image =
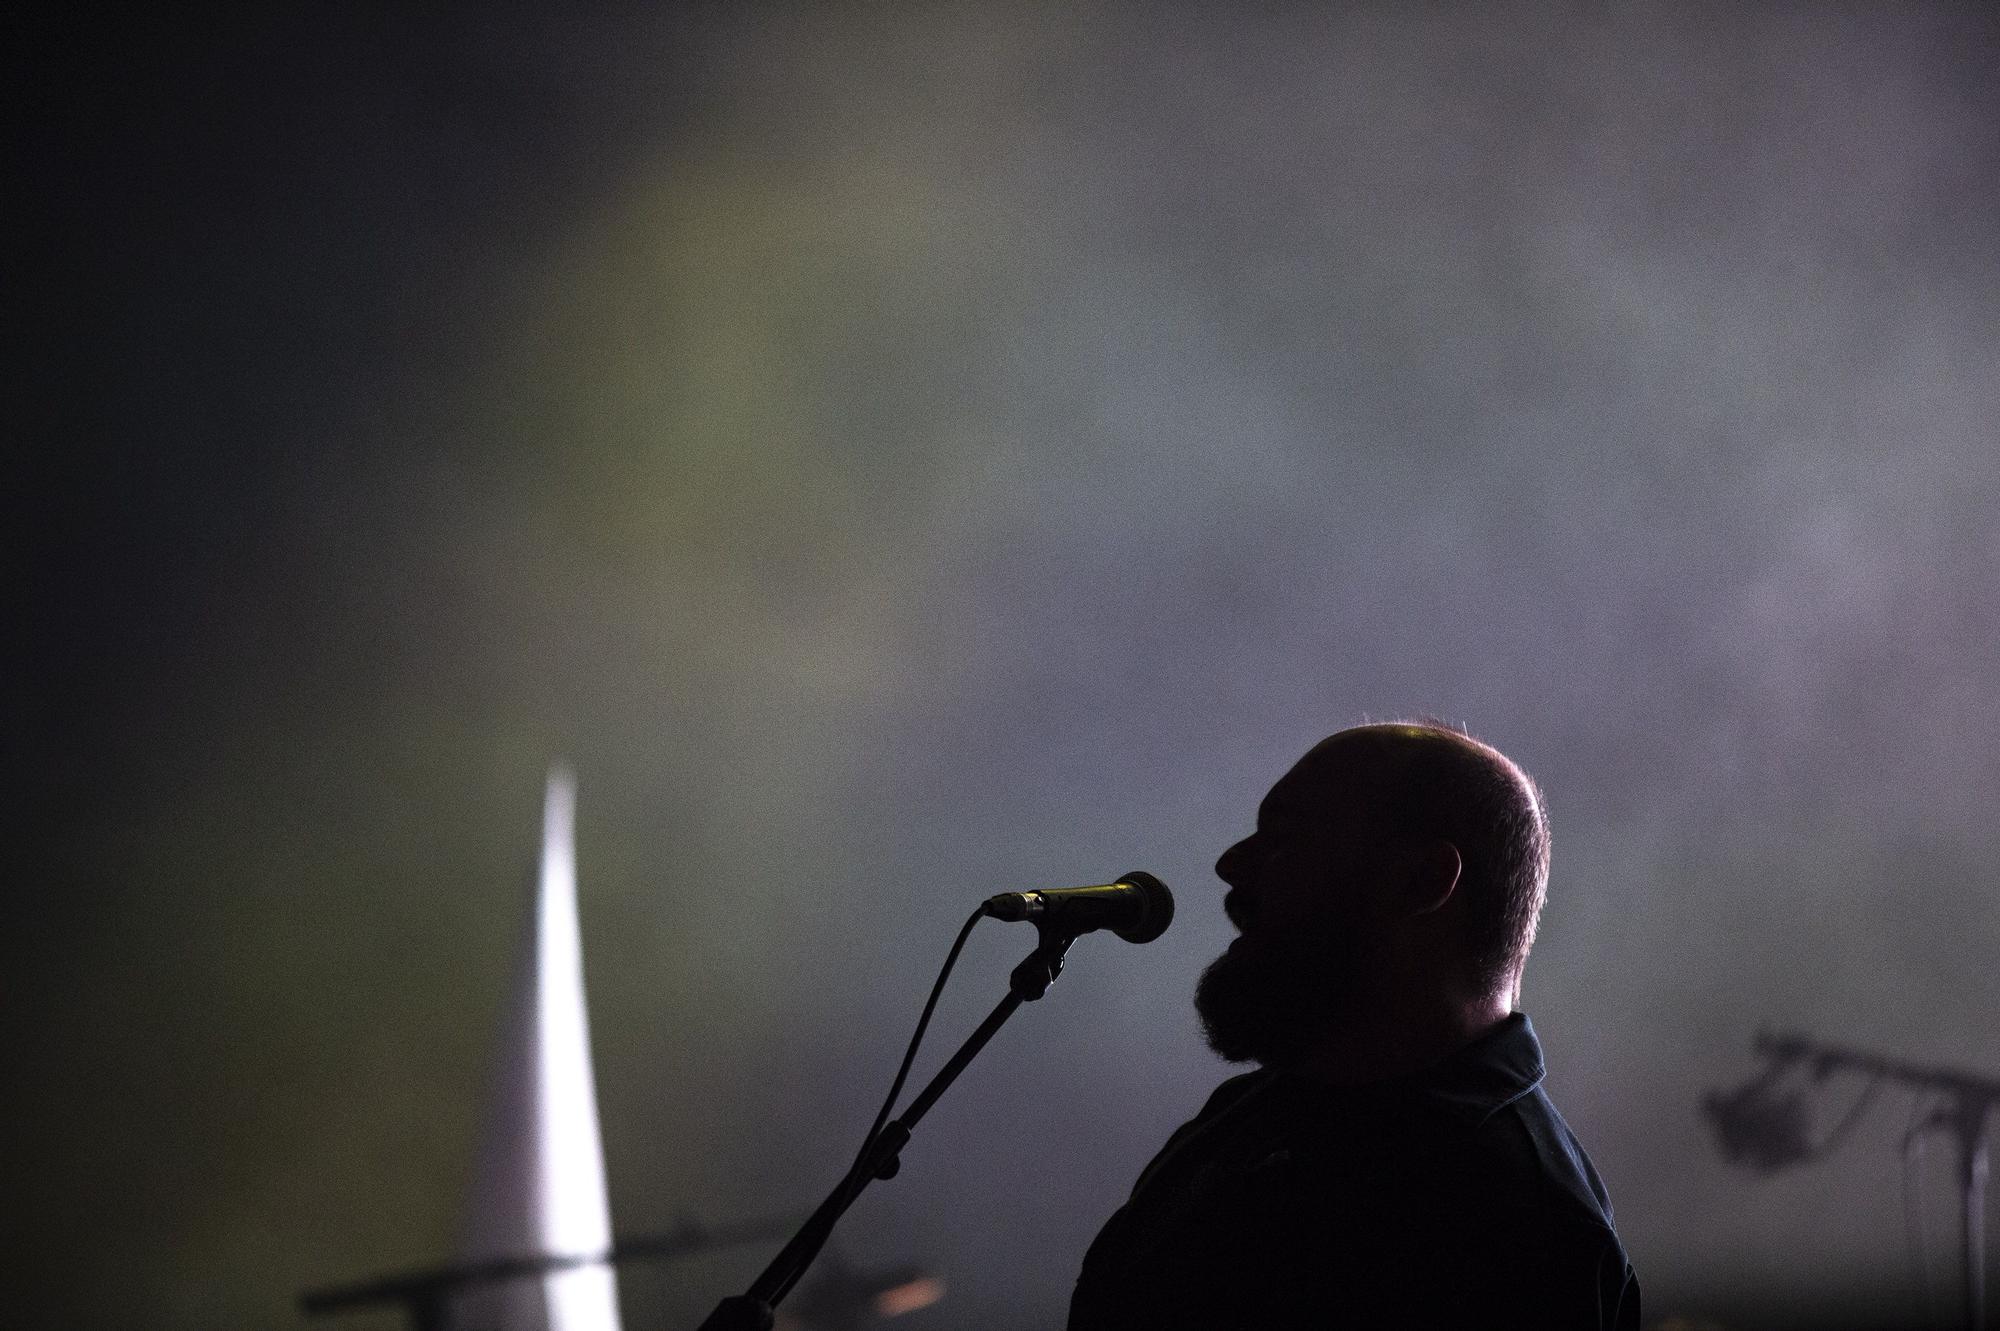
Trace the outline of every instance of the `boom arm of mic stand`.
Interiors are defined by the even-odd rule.
[[[1959,1181],[1963,1210],[1965,1304],[1968,1324],[1974,1331],[1985,1331],[1984,1237],[1985,1189],[1989,1171],[1988,1116],[2000,1108],[2000,1082],[1954,1069],[1917,1065],[1852,1049],[1822,1044],[1802,1035],[1759,1033],[1755,1046],[1760,1053],[1785,1061],[1807,1060],[1821,1077],[1836,1069],[1852,1070],[1950,1096],[1950,1106],[1939,1121],[1953,1129],[1960,1149]]]
[[[1061,972],[1064,956],[1075,936],[1050,930],[1038,923],[1039,944],[1011,973],[1008,993],[918,1095],[903,1116],[886,1124],[859,1160],[743,1295],[724,1299],[702,1323],[698,1331],[771,1331],[775,1321],[774,1309],[803,1274],[831,1236],[833,1228],[871,1180],[893,1178],[900,1166],[900,1152],[910,1139],[912,1130],[1021,1004],[1041,998]]]

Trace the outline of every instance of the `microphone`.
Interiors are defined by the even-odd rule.
[[[1000,894],[989,898],[982,909],[986,915],[1003,921],[1030,921],[1072,935],[1108,928],[1127,942],[1147,943],[1163,935],[1174,914],[1173,896],[1165,884],[1149,873],[1134,870],[1111,884]]]

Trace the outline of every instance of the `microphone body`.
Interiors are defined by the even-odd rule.
[[[984,905],[985,915],[1005,921],[1028,921],[1073,935],[1107,928],[1128,942],[1145,943],[1160,937],[1171,923],[1174,911],[1173,897],[1165,884],[1147,872],[1133,871],[1111,884],[1000,894],[990,897]]]

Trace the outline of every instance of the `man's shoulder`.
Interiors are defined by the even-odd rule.
[[[1369,1100],[1358,1113],[1307,1113],[1289,1134],[1302,1195],[1321,1197],[1329,1208],[1344,1213],[1355,1198],[1368,1197],[1386,1215],[1406,1214],[1428,1226],[1453,1217],[1474,1231],[1517,1234],[1525,1241],[1594,1249],[1604,1242],[1617,1243],[1608,1194],[1581,1142],[1538,1086],[1480,1118],[1470,1117],[1457,1105],[1415,1094]],[[1238,1099],[1250,1090],[1225,1086]]]
[[[1212,1118],[1228,1109],[1270,1082],[1277,1075],[1271,1069],[1257,1068],[1228,1078],[1218,1085],[1211,1093],[1191,1122],[1198,1123]]]
[[[1488,1143],[1490,1156],[1554,1219],[1615,1234],[1612,1207],[1606,1188],[1583,1144],[1544,1091],[1539,1087],[1494,1115],[1476,1133]]]
[[[1195,1138],[1210,1139],[1215,1134],[1209,1130],[1221,1120],[1230,1117],[1232,1110],[1250,1100],[1271,1081],[1273,1074],[1269,1069],[1258,1069],[1228,1078],[1214,1089],[1196,1114],[1176,1129],[1148,1169],[1148,1173]]]

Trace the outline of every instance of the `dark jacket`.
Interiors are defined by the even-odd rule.
[[[1238,1076],[1221,1085],[1198,1116],[1175,1133],[1089,1248],[1072,1300],[1069,1331],[1388,1328],[1535,1328],[1539,1331],[1635,1331],[1639,1324],[1639,1286],[1614,1229],[1608,1196],[1584,1150],[1540,1087],[1544,1063],[1531,1024],[1519,1013],[1445,1062],[1410,1078],[1342,1089],[1269,1069]]]

